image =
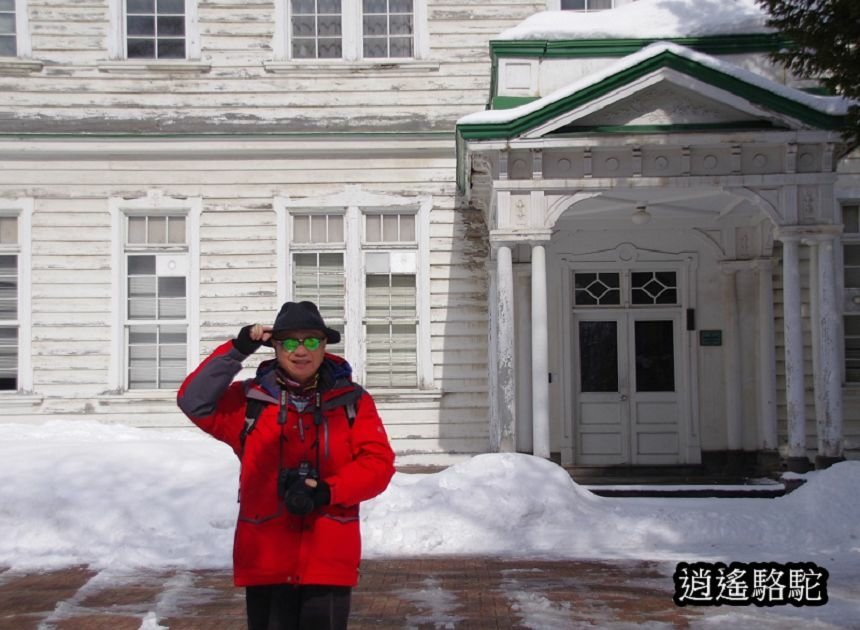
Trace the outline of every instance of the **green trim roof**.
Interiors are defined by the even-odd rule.
[[[578,40],[494,40],[490,42],[490,52],[493,57],[561,57],[566,58],[589,57],[620,57],[629,55],[657,41],[671,42],[710,55],[716,55],[773,52],[792,44],[791,40],[778,34],[757,34],[672,38],[602,39]]]
[[[464,139],[509,139],[523,134],[536,127],[662,68],[669,68],[739,96],[755,104],[798,120],[813,127],[828,129],[838,129],[842,124],[845,116],[838,114],[830,114],[762,87],[700,62],[682,54],[676,49],[663,50],[633,65],[585,86],[581,89],[561,98],[548,102],[537,110],[526,105],[521,115],[516,115],[516,109],[507,110],[512,114],[509,120],[495,122],[457,123],[457,135]]]

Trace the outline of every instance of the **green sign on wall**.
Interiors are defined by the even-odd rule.
[[[722,330],[700,330],[700,346],[722,346]]]

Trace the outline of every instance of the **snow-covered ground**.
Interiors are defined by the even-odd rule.
[[[786,624],[803,619],[804,627],[860,628],[860,506],[855,493],[860,484],[860,462],[851,461],[805,475],[806,483],[792,494],[776,499],[600,498],[572,481],[564,470],[545,460],[519,454],[488,454],[474,457],[436,474],[397,474],[387,491],[361,508],[365,557],[384,557],[461,554],[544,559],[661,560],[669,574],[677,561],[812,562],[830,571],[828,605],[815,608],[778,607],[771,609],[723,607],[709,610],[704,627],[719,627],[720,623]],[[38,570],[85,564],[110,572],[138,568],[229,568],[236,501],[238,464],[230,449],[196,430],[145,430],[85,421],[54,421],[40,425],[0,424],[0,565],[20,570]]]

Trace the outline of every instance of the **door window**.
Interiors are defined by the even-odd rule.
[[[616,306],[621,303],[620,278],[620,273],[598,273],[575,273],[574,278],[574,301],[577,306]]]
[[[675,391],[674,350],[674,337],[673,322],[669,320],[640,320],[634,322],[635,372],[636,392],[668,392]]]
[[[617,321],[580,321],[579,326],[579,339],[581,392],[615,392],[619,390],[618,375],[618,348]]]
[[[633,305],[673,305],[678,303],[676,273],[664,271],[649,271],[647,272],[632,272],[631,277],[631,300]]]
[[[574,303],[576,307],[655,306],[673,306],[679,303],[677,273],[673,271],[626,271],[622,272],[575,272],[574,277]]]

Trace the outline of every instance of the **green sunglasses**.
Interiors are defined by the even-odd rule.
[[[281,345],[284,350],[290,353],[292,353],[296,351],[301,344],[309,351],[314,351],[318,349],[323,341],[323,339],[313,337],[309,337],[304,339],[288,338],[281,340]]]

